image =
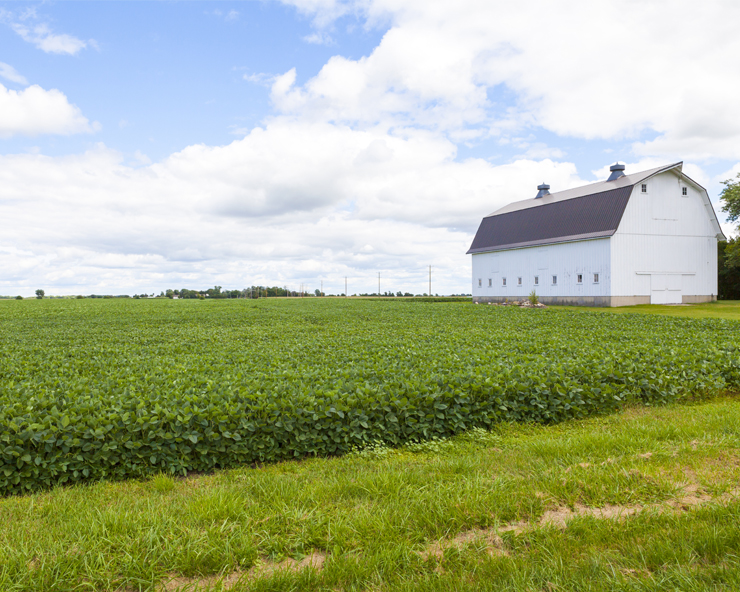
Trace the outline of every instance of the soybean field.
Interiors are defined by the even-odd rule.
[[[474,428],[490,428],[499,422],[524,421],[550,423],[614,411],[631,404],[655,405],[736,390],[740,384],[740,333],[737,321],[640,315],[616,315],[549,308],[533,310],[454,303],[310,298],[278,300],[34,300],[0,302],[0,494],[18,493],[76,481],[141,477],[162,473],[177,475],[298,458],[340,455],[372,445],[391,446],[449,436]]]

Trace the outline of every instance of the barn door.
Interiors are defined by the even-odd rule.
[[[678,304],[682,303],[682,276],[675,274],[651,274],[651,304]]]
[[[671,304],[682,304],[682,275],[675,274],[667,275],[667,281],[668,303]]]

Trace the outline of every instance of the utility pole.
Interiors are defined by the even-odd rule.
[[[431,298],[432,294],[432,267],[433,266],[429,265],[429,295]]]
[[[378,296],[381,296],[381,275],[379,271],[378,274]]]

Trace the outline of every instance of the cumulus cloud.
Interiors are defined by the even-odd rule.
[[[66,96],[57,89],[46,90],[37,85],[32,85],[21,91],[11,90],[0,84],[0,137],[19,135],[33,136],[41,134],[57,134],[66,135],[84,132],[90,133],[99,128],[99,124],[89,122],[75,105],[70,104]]]
[[[5,63],[0,62],[0,77],[12,82],[23,85],[27,85],[28,83],[27,79],[19,73],[11,66]]]
[[[660,4],[635,1],[571,2],[566,7],[543,0],[509,3],[463,0],[453,3],[442,0],[362,0],[352,4],[327,0],[284,0],[328,26],[347,12],[361,12],[368,21],[390,21],[391,26],[371,55],[355,60],[335,56],[301,88],[283,87],[273,91],[276,106],[284,112],[310,113],[317,117],[363,122],[381,118],[450,130],[478,127],[496,135],[510,128],[540,127],[559,135],[588,139],[639,139],[648,130],[658,135],[654,140],[635,144],[640,155],[686,156],[692,158],[740,158],[740,113],[734,101],[740,92],[740,78],[731,76],[740,58],[740,38],[734,34],[734,23],[740,19],[740,4],[724,0],[708,1],[699,5],[689,0],[676,1],[669,12]],[[503,87],[514,93],[510,105],[494,91]],[[689,20],[694,34],[683,33]]]
[[[312,18],[314,25],[319,28],[326,27],[338,19],[346,15],[362,10],[364,7],[362,1],[356,2],[349,0],[283,0],[284,3],[295,7],[299,12]]]
[[[214,16],[221,17],[226,21],[236,21],[239,17],[239,11],[235,10],[231,10],[225,13],[221,9],[216,9],[211,12],[206,11],[205,14],[213,14]]]
[[[701,5],[679,0],[667,12],[659,5],[634,1],[552,3],[540,0],[509,3],[433,0],[285,0],[313,21],[315,40],[325,39],[340,18],[359,14],[365,25],[388,27],[376,49],[357,60],[336,54],[302,84],[294,67],[279,75],[247,74],[245,80],[267,86],[275,111],[256,128],[234,130],[242,137],[225,146],[192,145],[152,164],[141,152],[128,159],[102,145],[84,154],[55,157],[33,154],[0,157],[0,202],[8,231],[0,235],[1,292],[9,293],[33,277],[33,288],[50,285],[61,291],[145,290],[207,285],[216,277],[220,285],[323,283],[329,293],[342,290],[344,276],[350,276],[350,292],[375,291],[378,270],[388,279],[383,289],[424,292],[426,265],[435,265],[435,292],[469,291],[469,261],[464,254],[481,217],[512,201],[532,197],[543,180],[555,191],[607,177],[607,166],[584,176],[556,143],[558,138],[633,141],[634,151],[628,170],[640,170],[682,159],[740,159],[740,112],[733,103],[740,92],[740,79],[730,76],[740,56],[740,39],[734,33],[740,4],[709,0]],[[496,165],[482,158],[460,158],[457,144],[490,139],[507,148],[511,160]],[[57,92],[85,132],[93,127],[60,92],[31,87],[35,93]],[[4,128],[2,101],[23,101],[5,88],[0,96],[0,134]],[[700,183],[711,181],[700,167],[685,170]]]
[[[91,43],[94,44],[93,40],[85,41],[71,35],[65,34],[54,34],[47,24],[40,24],[30,27],[20,23],[13,23],[10,27],[25,41],[31,43],[43,51],[48,53],[52,53],[73,55],[85,48]]]
[[[334,41],[332,37],[327,33],[323,31],[315,31],[308,35],[303,37],[303,40],[309,43],[319,45],[333,45]]]
[[[442,293],[468,289],[466,249],[481,217],[512,199],[528,198],[543,177],[556,188],[581,183],[573,164],[525,160],[497,167],[479,158],[457,162],[455,146],[443,138],[420,134],[390,135],[380,130],[354,130],[348,127],[276,120],[241,139],[221,147],[191,146],[159,162],[142,166],[144,159],[128,166],[122,155],[101,145],[85,154],[62,157],[28,154],[0,157],[0,200],[6,228],[0,241],[0,263],[7,271],[0,283],[0,294],[20,290],[28,278],[66,293],[117,288],[138,291],[181,285],[205,285],[217,276],[221,285],[241,286],[260,281],[292,285],[323,280],[326,289],[338,293],[345,275],[350,277],[351,291],[374,291],[377,270],[382,272],[387,289],[424,292],[424,267],[435,265],[435,291]]]

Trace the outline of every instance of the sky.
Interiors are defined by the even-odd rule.
[[[467,251],[481,218],[509,202],[534,197],[542,181],[554,192],[607,178],[610,163],[624,162],[628,173],[683,160],[684,172],[706,188],[719,214],[721,181],[740,175],[740,37],[736,33],[740,4],[735,0],[614,1],[370,0],[306,0],[213,2],[0,2],[0,294],[30,296],[38,287],[53,295],[158,293],[167,289],[274,285],[342,293],[346,276],[350,294],[377,291],[379,273],[382,291],[426,293],[431,264],[434,294],[470,293],[471,263]]]

